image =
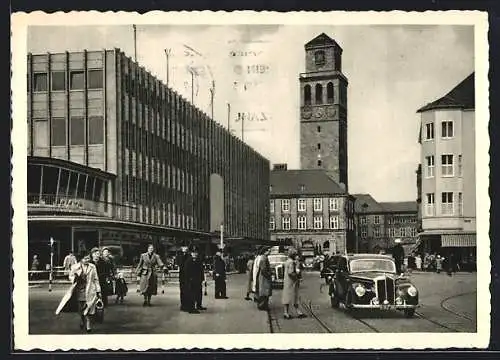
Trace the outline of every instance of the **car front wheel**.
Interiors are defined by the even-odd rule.
[[[413,317],[415,313],[415,309],[411,308],[412,309],[406,309],[404,310],[404,314],[406,318],[411,318]]]

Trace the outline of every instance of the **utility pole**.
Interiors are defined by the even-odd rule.
[[[136,26],[134,23],[133,27],[134,39],[134,61],[137,62],[137,41],[136,30]]]
[[[227,126],[229,132],[230,130],[230,118],[231,108],[230,103],[227,103]]]
[[[194,72],[191,68],[190,72],[191,74],[191,102],[194,106]]]
[[[215,86],[215,81],[212,81],[212,86],[210,90],[211,100],[211,115],[212,121],[214,118],[214,104]]]
[[[245,114],[243,113],[241,117],[241,134],[242,142],[244,142],[244,122]]]
[[[51,236],[50,241],[50,262],[49,281],[49,292],[53,291],[52,290],[53,274],[53,265],[54,247],[54,240]]]
[[[166,57],[166,83],[168,89],[169,83],[169,58],[171,53],[171,49],[170,48],[168,49],[164,49]]]

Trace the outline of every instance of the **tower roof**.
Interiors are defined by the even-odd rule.
[[[471,109],[475,109],[475,95],[474,72],[465,79],[444,96],[439,99],[428,104],[419,109],[417,112],[421,112],[431,110],[448,108],[449,109],[454,108]]]
[[[335,46],[341,49],[337,42],[324,33],[322,33],[307,43],[306,44],[304,48],[309,49],[317,47],[330,46]]]

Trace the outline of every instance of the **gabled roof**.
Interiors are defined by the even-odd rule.
[[[417,113],[430,110],[441,109],[459,108],[464,109],[475,109],[475,92],[474,73],[472,73],[448,93],[443,97],[420,108]]]
[[[360,213],[384,213],[384,208],[369,194],[354,194],[355,202],[355,212]],[[368,206],[363,206],[365,204]]]
[[[386,212],[392,212],[396,213],[401,212],[401,213],[408,212],[413,212],[417,213],[418,211],[417,201],[404,201],[402,202],[381,202],[380,205],[384,208]]]
[[[317,47],[325,46],[334,45],[340,48],[340,47],[336,42],[335,40],[334,40],[324,33],[322,33],[316,37],[307,43],[306,42],[305,48],[307,49]]]
[[[272,170],[270,176],[270,183],[271,187],[270,192],[271,196],[307,195],[332,194],[348,194],[345,190],[330,177],[327,174],[324,170],[319,169],[317,170]]]

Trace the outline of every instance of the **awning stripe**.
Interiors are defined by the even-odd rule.
[[[441,247],[476,247],[476,234],[443,234],[441,237]]]

